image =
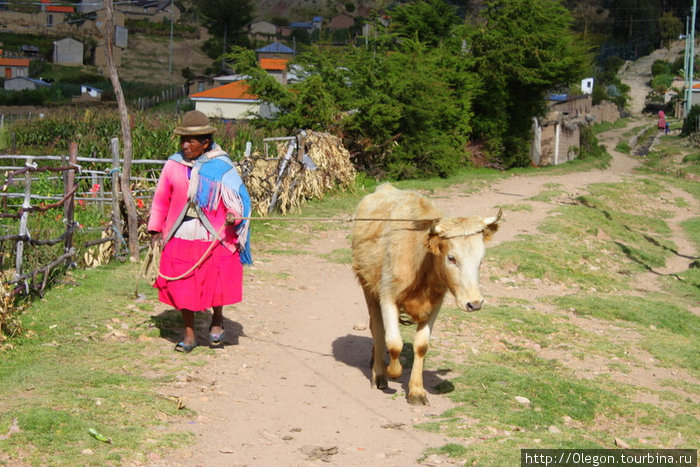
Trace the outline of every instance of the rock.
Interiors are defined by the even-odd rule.
[[[557,426],[553,425],[552,425],[548,427],[548,429],[549,433],[556,434],[560,434],[561,432],[561,431]]]
[[[310,446],[306,445],[300,449],[302,453],[306,456],[308,460],[320,460],[326,462],[330,462],[330,456],[334,455],[339,453],[339,449],[335,446],[330,447]]]
[[[614,438],[614,444],[620,448],[623,449],[628,449],[631,447],[625,441],[619,438]]]
[[[81,454],[86,455],[93,455],[94,453],[94,451],[90,449],[85,449],[81,451]]]
[[[528,407],[531,405],[531,401],[527,398],[522,396],[515,396],[515,400],[519,403],[525,406],[529,406]]]
[[[367,329],[367,325],[365,323],[361,323],[357,322],[359,323],[355,323],[353,327],[353,330],[359,331],[363,331]]]

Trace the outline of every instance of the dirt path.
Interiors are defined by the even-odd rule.
[[[638,115],[642,113],[645,107],[645,101],[646,97],[651,91],[651,68],[654,61],[659,60],[670,62],[674,62],[677,58],[683,54],[685,46],[685,40],[680,40],[672,43],[669,49],[664,48],[655,50],[649,55],[641,57],[634,61],[627,62],[623,67],[620,74],[620,78],[622,82],[630,86],[630,97],[629,110],[634,115]]]
[[[324,459],[343,466],[362,465],[411,466],[426,448],[442,446],[450,441],[443,436],[413,428],[417,424],[428,421],[452,406],[449,398],[431,393],[429,407],[410,407],[403,396],[407,383],[407,374],[400,381],[390,382],[387,392],[370,389],[368,367],[371,342],[363,296],[349,266],[321,260],[318,255],[349,247],[347,230],[329,231],[308,244],[309,255],[257,255],[255,266],[246,270],[244,303],[225,309],[227,338],[232,344],[204,358],[205,364],[165,389],[166,394],[180,397],[197,415],[176,425],[163,426],[164,430],[187,430],[196,433],[194,446],[173,453],[168,459],[152,458],[153,466],[303,466],[324,465]],[[507,212],[493,245],[515,238],[518,234],[533,233],[552,208],[550,204],[525,201],[555,183],[572,197],[585,191],[588,184],[616,182],[629,175],[638,162],[613,150],[614,160],[609,169],[555,176],[513,176],[477,194],[465,195],[456,187],[434,196],[435,202],[449,214],[495,213],[497,206],[528,202],[534,209]],[[687,200],[694,207],[678,211],[672,220],[674,241],[682,253],[666,269],[683,270],[695,253],[676,224],[698,210],[694,200]],[[557,290],[522,290],[484,281],[483,292],[486,297],[550,294]],[[626,129],[609,132],[602,141],[611,150]],[[435,371],[426,371],[426,389],[440,381]],[[424,465],[450,465],[447,458],[425,460]],[[205,340],[206,332],[203,327],[198,338]]]

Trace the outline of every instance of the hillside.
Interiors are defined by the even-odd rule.
[[[148,36],[140,34],[130,34],[129,39],[129,45],[122,57],[122,65],[119,69],[120,79],[132,81],[157,82],[172,84],[181,84],[185,81],[180,71],[185,67],[189,67],[197,74],[201,74],[206,68],[211,66],[212,60],[203,53],[201,46],[207,36],[206,31],[202,30],[200,39],[174,39],[172,53],[172,74],[170,70],[170,42],[168,37]]]
[[[291,22],[296,21],[308,21],[315,16],[320,16],[324,18],[330,18],[338,14],[344,13],[348,13],[352,15],[361,7],[374,8],[380,3],[375,0],[368,1],[364,0],[343,1],[339,0],[329,0],[322,2],[315,0],[263,0],[255,3],[255,10],[254,14],[256,19],[269,21],[275,18],[283,18],[287,19]],[[353,5],[349,8],[354,12],[349,12],[347,5]]]

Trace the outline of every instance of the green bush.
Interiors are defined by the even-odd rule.
[[[42,89],[30,90],[27,89],[18,91],[0,91],[0,105],[10,106],[27,105],[45,105],[49,100],[49,88],[40,88]]]
[[[612,56],[607,58],[604,66],[606,71],[616,74],[625,62],[625,60],[618,56]]]
[[[662,60],[655,60],[652,65],[651,72],[654,77],[661,75],[671,75],[671,67],[670,63]]]
[[[583,159],[587,159],[591,158],[600,159],[604,158],[606,154],[606,150],[604,145],[599,144],[592,127],[588,126],[581,127],[580,136],[580,149],[579,158]]]
[[[654,75],[651,81],[651,86],[654,91],[658,93],[664,93],[667,89],[671,87],[674,77],[673,75],[669,74],[657,74],[659,75]]]
[[[684,120],[681,132],[681,136],[688,136],[691,134],[699,131],[700,111],[700,106],[694,104],[688,113],[688,114]]]

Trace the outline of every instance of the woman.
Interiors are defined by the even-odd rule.
[[[173,132],[180,137],[180,151],[169,157],[160,176],[154,196],[148,226],[152,245],[162,247],[159,275],[154,285],[159,290],[159,300],[180,310],[184,324],[184,337],[175,347],[176,351],[188,353],[197,346],[194,328],[194,312],[212,308],[213,313],[209,331],[209,345],[216,348],[223,345],[224,334],[222,306],[238,303],[242,298],[242,264],[252,264],[249,241],[249,222],[235,219],[250,216],[250,201],[248,193],[235,167],[227,155],[212,139],[216,130],[203,112],[191,111],[185,114],[181,125]]]

